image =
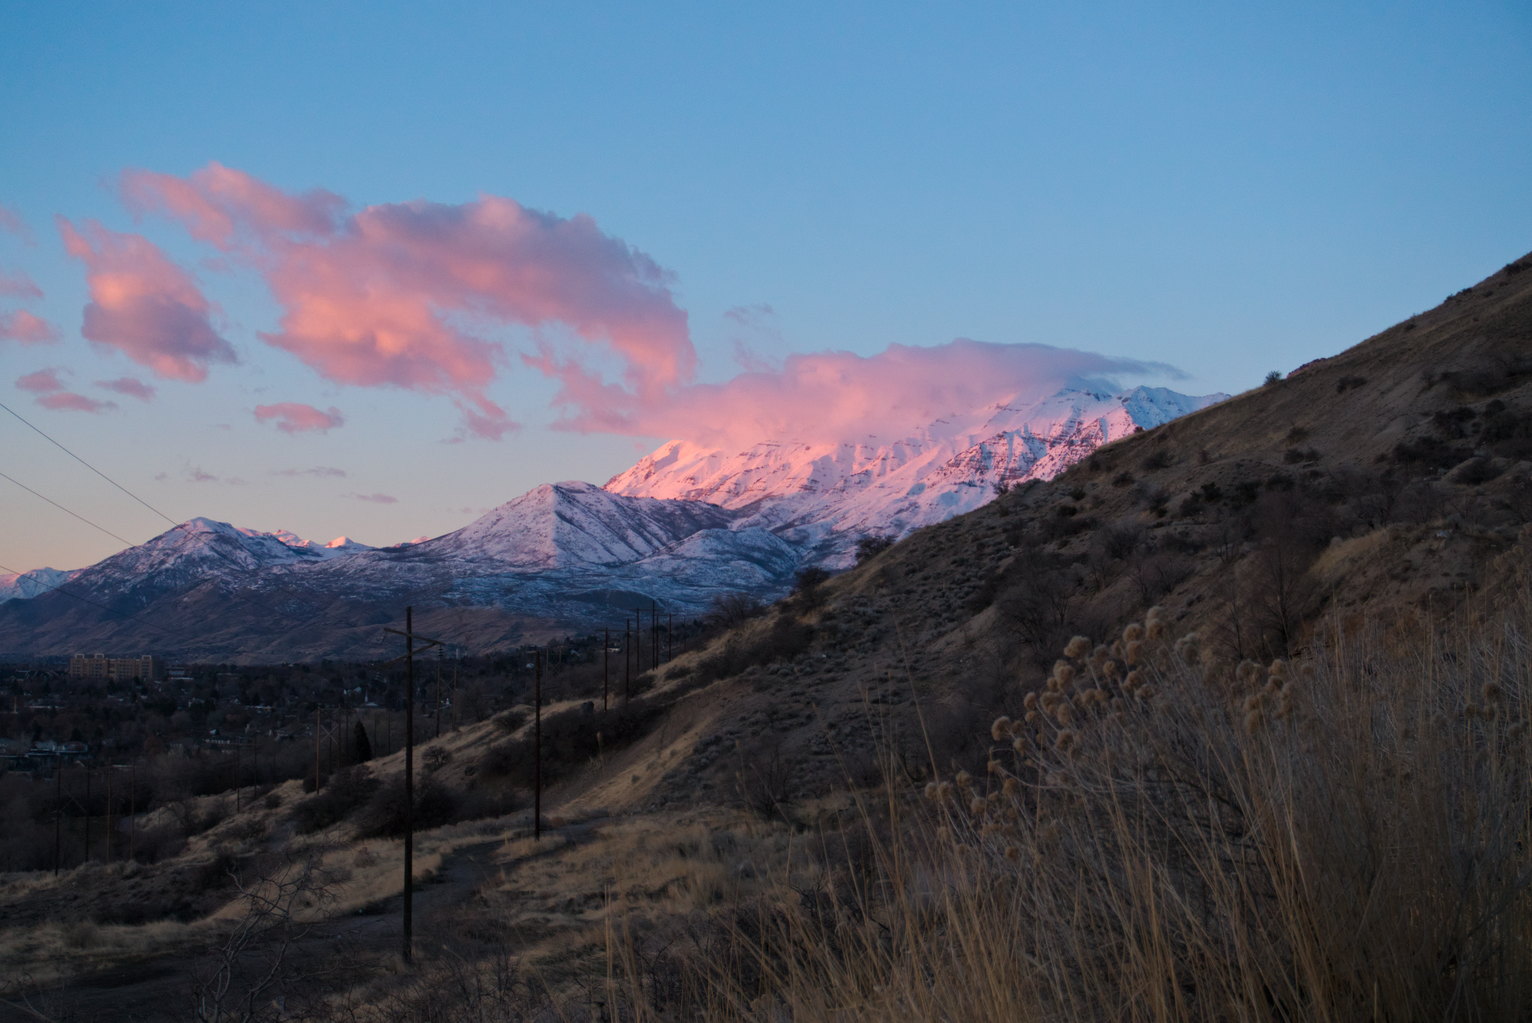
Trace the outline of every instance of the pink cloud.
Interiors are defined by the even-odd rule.
[[[38,393],[46,393],[64,390],[66,385],[62,383],[59,376],[60,370],[50,368],[37,371],[18,378],[14,383],[17,388]]]
[[[258,406],[254,410],[255,419],[260,423],[275,419],[277,429],[289,433],[315,431],[324,432],[343,425],[344,419],[338,409],[332,406],[327,410],[322,410],[306,404],[296,403],[280,403]]]
[[[209,363],[235,361],[234,349],[210,326],[211,307],[190,277],[178,268],[153,243],[139,235],[114,233],[91,221],[80,231],[64,218],[58,218],[59,231],[69,254],[85,263],[92,301],[85,307],[82,334],[97,344],[117,349],[162,377],[197,382],[206,379]]]
[[[163,212],[183,222],[194,237],[227,251],[234,247],[242,230],[252,232],[258,237],[269,238],[285,234],[325,234],[331,232],[346,203],[342,197],[319,189],[300,196],[289,195],[241,171],[213,162],[184,178],[142,170],[124,171],[120,187],[126,204],[137,212]]]
[[[8,206],[0,203],[0,231],[8,232],[17,236],[28,242],[33,241],[31,233],[22,219]]]
[[[80,394],[66,391],[61,391],[40,396],[37,400],[38,404],[46,408],[57,410],[79,411],[97,413],[114,409],[118,407],[115,402],[96,400]]]
[[[874,436],[895,439],[948,414],[978,410],[1004,402],[1042,398],[1073,382],[1112,388],[1112,374],[1174,374],[1172,367],[1035,344],[993,344],[959,338],[945,345],[926,347],[896,345],[869,357],[841,351],[788,355],[780,370],[748,371],[723,384],[697,384],[673,389],[663,402],[648,401],[593,378],[568,363],[549,368],[563,379],[570,412],[561,425],[571,429],[682,439],[711,444],[730,443],[749,445],[763,440],[828,441]]]
[[[0,296],[12,297],[26,299],[36,299],[43,297],[43,292],[27,274],[20,272],[11,275],[0,270]]]
[[[381,493],[364,494],[358,493],[350,493],[345,496],[360,501],[383,504],[393,504],[397,503],[398,499],[392,495]]]
[[[108,381],[97,381],[96,386],[144,401],[148,401],[152,399],[156,392],[155,388],[129,376]]]
[[[515,325],[538,333],[545,345],[573,346],[590,358],[615,358],[623,389],[652,400],[693,377],[696,360],[684,313],[672,299],[669,274],[645,254],[606,234],[585,214],[563,219],[494,195],[458,205],[423,202],[375,205],[342,216],[340,200],[328,192],[292,196],[216,163],[183,179],[136,170],[124,176],[123,195],[135,209],[162,211],[180,219],[195,236],[259,267],[283,309],[279,330],[261,335],[265,341],[292,353],[329,380],[357,386],[394,386],[447,396],[459,406],[467,433],[496,440],[517,425],[487,392],[506,362],[502,343],[475,330]],[[524,363],[539,369],[546,359]]]
[[[15,382],[15,387],[37,394],[37,404],[52,410],[82,411],[96,413],[118,408],[114,402],[101,401],[68,391],[60,377],[61,369],[49,368],[19,377]]]
[[[24,310],[18,310],[8,315],[0,315],[0,341],[10,340],[26,344],[38,344],[53,343],[59,341],[59,334],[55,327],[47,321]]]

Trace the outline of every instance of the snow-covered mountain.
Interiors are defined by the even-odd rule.
[[[1053,476],[1105,443],[1212,403],[1224,396],[1191,397],[1152,387],[1115,395],[1075,386],[1042,400],[1008,402],[933,422],[897,438],[866,436],[832,444],[769,442],[733,452],[672,441],[602,487],[576,481],[542,485],[449,534],[376,549],[343,538],[321,546],[284,531],[268,533],[198,517],[74,574],[63,588],[0,604],[0,654],[67,653],[81,649],[170,652],[195,660],[278,660],[376,656],[387,640],[380,629],[408,605],[433,616],[436,629],[480,650],[514,645],[530,637],[618,623],[630,610],[657,605],[677,615],[699,614],[719,595],[739,590],[767,600],[785,594],[798,570],[813,563],[836,568],[849,562],[858,539],[871,534],[898,536],[982,505],[1004,484]]]
[[[60,570],[49,567],[45,567],[24,572],[0,574],[0,602],[12,599],[29,599],[63,584],[78,574],[78,570]]]
[[[740,525],[769,529],[811,549],[831,564],[845,562],[858,537],[874,533],[898,536],[976,508],[994,497],[998,488],[1031,479],[1050,479],[1104,444],[1138,430],[1153,427],[1227,397],[1220,394],[1192,397],[1162,388],[1141,387],[1116,395],[1076,386],[1040,400],[1012,400],[966,414],[945,417],[898,438],[868,437],[836,443],[765,442],[739,452],[705,447],[683,441],[669,442],[605,485],[617,494],[709,502],[745,512]]]
[[[321,557],[330,557],[374,549],[369,545],[363,544],[343,535],[323,544],[300,537],[286,530],[279,529],[270,534],[288,547],[312,553]],[[251,530],[240,530],[248,535],[253,534]]]
[[[418,544],[420,551],[438,555],[491,559],[510,569],[543,570],[585,565],[617,566],[639,560],[702,530],[726,527],[736,516],[709,504],[690,501],[659,500],[649,496],[624,496],[584,482],[568,481],[539,487],[495,509],[461,529]]]

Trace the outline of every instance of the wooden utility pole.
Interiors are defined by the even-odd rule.
[[[439,738],[440,734],[441,720],[442,673],[441,658],[439,649],[436,668],[434,731],[433,738]]]
[[[630,698],[631,690],[631,673],[632,629],[628,620],[625,616],[624,655],[624,703],[626,704]]]
[[[314,791],[318,792],[320,788],[321,756],[321,739],[320,708],[316,705],[314,732],[314,776],[315,780]]]
[[[131,762],[130,773],[130,821],[128,857],[130,861],[135,857],[136,851],[136,772],[137,760]]]
[[[59,875],[61,862],[62,785],[62,758],[56,756],[55,771],[55,843],[54,872],[55,876]]]
[[[603,713],[609,709],[609,677],[610,643],[610,629],[605,629],[603,633]]]
[[[91,770],[88,764],[84,764],[85,778],[85,798],[83,807],[84,825],[84,861],[88,862],[91,857]]]
[[[413,631],[413,607],[406,607],[406,627],[404,631],[389,629],[384,630],[406,638],[406,652],[401,659],[406,661],[406,707],[404,780],[405,784],[404,815],[403,907],[402,912],[402,957],[405,963],[412,962],[413,898],[413,735],[415,688],[414,665],[416,635]],[[440,646],[442,642],[420,637],[426,645],[420,648],[422,652],[433,646]]]
[[[534,813],[533,817],[534,833],[534,840],[540,840],[542,819],[541,808],[542,784],[541,769],[542,765],[541,750],[541,720],[543,652],[538,650],[536,656],[536,665],[534,695]]]

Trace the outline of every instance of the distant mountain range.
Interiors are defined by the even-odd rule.
[[[1191,397],[1161,388],[1139,388],[1116,395],[1082,384],[1038,401],[1013,401],[940,419],[897,439],[866,437],[835,444],[762,443],[740,452],[669,442],[602,487],[576,481],[540,486],[452,533],[406,545],[376,549],[341,538],[323,546],[282,531],[267,533],[198,517],[87,568],[71,572],[43,569],[0,581],[0,655],[27,656],[97,651],[153,652],[198,661],[277,661],[374,656],[384,647],[380,625],[395,622],[407,603],[436,634],[482,652],[552,635],[619,624],[630,609],[656,606],[680,616],[701,613],[720,594],[737,591],[770,600],[787,592],[796,573],[808,565],[845,567],[863,535],[899,536],[981,506],[1009,484],[1051,477],[1111,441],[1221,400],[1225,395]]]

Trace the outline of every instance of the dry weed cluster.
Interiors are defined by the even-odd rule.
[[[1230,665],[1208,656],[1195,635],[1175,638],[1157,610],[1104,645],[1076,636],[1042,684],[1025,696],[1023,717],[994,720],[986,773],[959,772],[924,786],[926,812],[890,796],[897,830],[872,852],[872,868],[817,900],[801,899],[737,931],[730,971],[713,970],[707,995],[709,1019],[1310,1020],[1525,1019],[1532,1010],[1532,835],[1527,722],[1532,706],[1527,599],[1494,614],[1452,622],[1373,622],[1334,629],[1311,659]],[[739,970],[739,948],[750,952],[751,969]]]

